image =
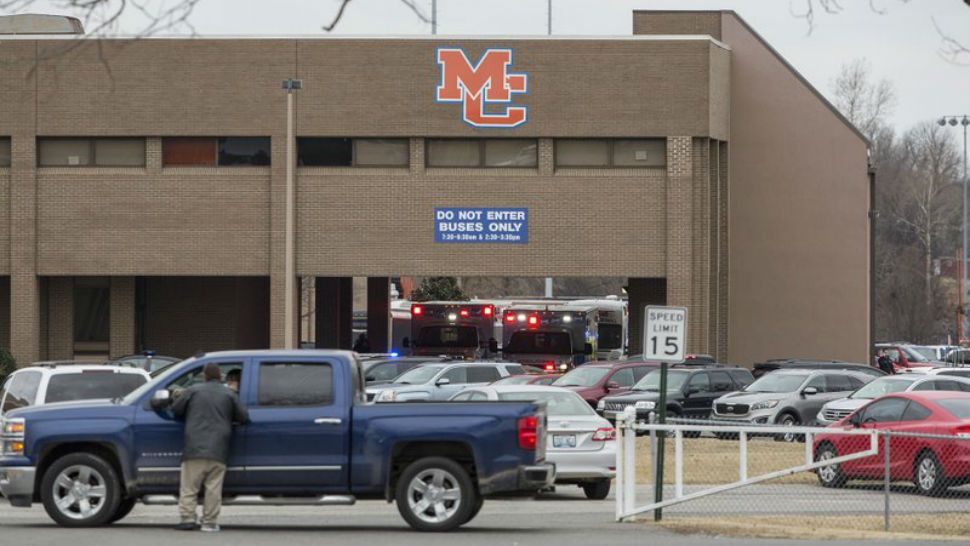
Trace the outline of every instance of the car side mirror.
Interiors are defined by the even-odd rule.
[[[368,382],[376,381],[376,377],[372,376],[365,376],[365,381]]]
[[[805,396],[810,396],[818,394],[818,389],[815,387],[806,387],[801,393]]]
[[[166,389],[160,389],[155,391],[150,401],[151,408],[156,411],[161,411],[167,408],[171,404],[172,400],[170,391]]]
[[[490,338],[488,344],[488,349],[490,353],[497,353],[499,352],[499,348],[497,340],[494,338]]]
[[[859,428],[861,425],[861,413],[858,412],[854,414],[849,418],[849,423],[855,428]]]
[[[615,381],[611,381],[606,384],[606,390],[609,391],[615,390],[621,388],[619,383]]]
[[[688,395],[692,395],[700,393],[700,388],[696,387],[690,387],[686,390]]]
[[[450,379],[446,378],[441,378],[436,381],[436,386],[443,386],[448,385],[451,383]]]
[[[584,346],[584,355],[588,356],[593,354],[593,347],[591,343],[585,343]]]

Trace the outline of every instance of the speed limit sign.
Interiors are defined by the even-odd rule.
[[[684,359],[687,323],[686,324],[687,309],[680,307],[647,306],[645,310],[643,344],[643,359],[647,361],[654,361],[674,363],[681,363]]]

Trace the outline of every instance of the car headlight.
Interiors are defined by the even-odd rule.
[[[598,409],[596,410],[604,410],[606,406],[606,404],[605,399],[600,399],[597,404],[596,408]]]
[[[396,391],[392,390],[382,390],[375,398],[375,402],[393,402],[396,398]]]
[[[2,455],[23,455],[25,450],[25,435],[26,425],[23,418],[12,418],[0,420],[0,430],[2,430],[2,441],[0,445],[2,445]]]
[[[25,432],[25,423],[23,419],[3,419],[3,434],[8,435],[18,435],[22,436]]]
[[[635,403],[635,408],[638,410],[651,410],[656,407],[656,403],[652,401],[639,401]]]
[[[753,411],[766,409],[770,409],[775,407],[779,404],[780,400],[767,400],[759,402],[752,405],[750,409]]]

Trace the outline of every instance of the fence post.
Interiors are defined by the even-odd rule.
[[[883,431],[884,453],[884,531],[890,531],[890,499],[891,491],[890,456],[890,431]]]
[[[739,481],[746,481],[748,476],[747,475],[747,433],[744,431],[740,431],[738,439],[739,441]]]
[[[625,436],[628,432],[625,426],[625,422],[622,415],[616,420],[617,438],[616,481],[616,492],[615,501],[616,505],[615,512],[615,522],[622,522],[625,505],[623,494],[625,489],[625,475],[626,473],[624,452]]]
[[[683,431],[678,429],[675,433],[675,497],[679,498],[683,496]]]
[[[623,496],[624,500],[624,513],[629,514],[634,510],[635,504],[636,468],[636,409],[631,406],[626,408],[624,417],[627,433],[624,439],[624,451],[625,481],[624,486],[625,488]],[[632,522],[636,520],[636,516],[627,516],[624,521]]]

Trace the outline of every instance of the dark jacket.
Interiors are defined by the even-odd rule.
[[[182,460],[204,459],[220,461],[224,464],[228,462],[231,436],[233,423],[245,423],[248,419],[248,413],[239,400],[238,396],[221,382],[213,380],[187,388],[174,402],[172,410],[176,417],[185,421],[184,446],[182,453]]]
[[[895,369],[894,364],[888,356],[883,355],[883,356],[878,357],[877,362],[879,368],[883,371],[888,374],[895,374]]]

